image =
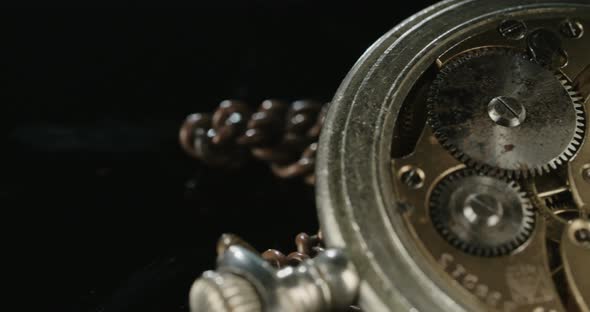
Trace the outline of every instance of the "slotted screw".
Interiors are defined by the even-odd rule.
[[[527,32],[527,27],[525,23],[521,21],[513,20],[508,20],[501,23],[498,29],[499,32],[504,38],[512,40],[519,40],[524,38]]]
[[[582,37],[584,33],[584,28],[580,21],[572,20],[568,20],[570,19],[563,21],[560,27],[560,31],[563,36],[570,39],[578,39]]]

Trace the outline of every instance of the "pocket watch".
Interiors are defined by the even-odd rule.
[[[191,115],[181,129],[181,141],[187,152],[209,163],[227,163],[248,152],[271,163],[274,172],[281,176],[302,176],[315,187],[321,233],[314,236],[300,235],[297,239],[298,251],[286,257],[272,250],[260,256],[250,246],[235,236],[226,235],[220,240],[217,270],[206,272],[194,283],[190,293],[191,311],[372,311],[514,311],[541,312],[590,311],[590,145],[588,141],[590,82],[590,30],[590,2],[586,0],[449,0],[434,5],[410,17],[382,37],[369,48],[346,76],[329,107],[302,100],[289,106],[276,101],[265,101],[258,112],[251,113],[238,101],[226,101],[211,118],[202,114]],[[287,124],[279,134],[268,131],[282,121]],[[301,157],[288,156],[292,150],[304,151]]]

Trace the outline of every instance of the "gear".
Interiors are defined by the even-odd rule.
[[[560,73],[555,73],[531,61],[525,54],[509,48],[480,48],[462,54],[445,65],[433,83],[428,100],[429,121],[439,142],[449,150],[455,157],[469,166],[490,174],[514,177],[542,174],[558,167],[574,156],[584,137],[584,114],[581,95],[575,92],[567,79]]]
[[[546,237],[555,242],[560,243],[566,226],[573,220],[579,218],[583,215],[580,210],[576,205],[574,201],[573,196],[570,192],[565,192],[542,199],[535,199],[533,202],[534,206],[541,212],[546,221]]]
[[[577,208],[572,195],[569,191],[550,196],[543,199],[548,212],[558,211],[563,210],[569,210],[573,209],[577,210]]]
[[[465,252],[479,256],[499,256],[507,254],[516,249],[528,240],[534,228],[535,220],[535,215],[531,204],[516,182],[507,181],[499,178],[484,175],[470,169],[463,169],[450,174],[437,184],[430,197],[430,216],[434,226],[437,230],[449,243]]]

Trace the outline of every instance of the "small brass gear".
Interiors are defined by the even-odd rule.
[[[430,197],[430,216],[434,226],[439,233],[443,237],[453,246],[467,253],[479,256],[491,257],[509,254],[527,241],[533,231],[535,223],[535,214],[528,198],[517,183],[499,178],[485,175],[470,169],[462,169],[451,174],[442,179],[435,187]]]
[[[560,243],[563,235],[563,231],[569,222],[582,216],[582,213],[575,203],[571,193],[568,191],[544,198],[539,198],[535,188],[528,186],[527,190],[532,203],[546,220],[546,237],[550,240],[556,243]]]

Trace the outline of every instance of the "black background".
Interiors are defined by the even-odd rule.
[[[267,97],[286,99],[311,98],[328,102],[344,76],[369,45],[402,20],[433,1],[392,1],[376,4],[301,0],[297,1],[146,2],[134,3],[145,8],[130,9],[120,2],[40,3],[37,8],[3,9],[0,13],[0,112],[1,122],[0,201],[12,250],[4,254],[17,262],[12,272],[30,300],[50,311],[187,311],[186,296],[191,283],[203,270],[214,267],[216,240],[223,231],[237,233],[259,249],[276,248],[291,252],[295,235],[302,230],[312,233],[317,230],[313,191],[299,180],[281,181],[273,177],[263,164],[253,163],[240,170],[228,171],[206,168],[183,154],[177,143],[177,129],[187,113],[212,110],[226,97],[246,100],[254,107]]]

